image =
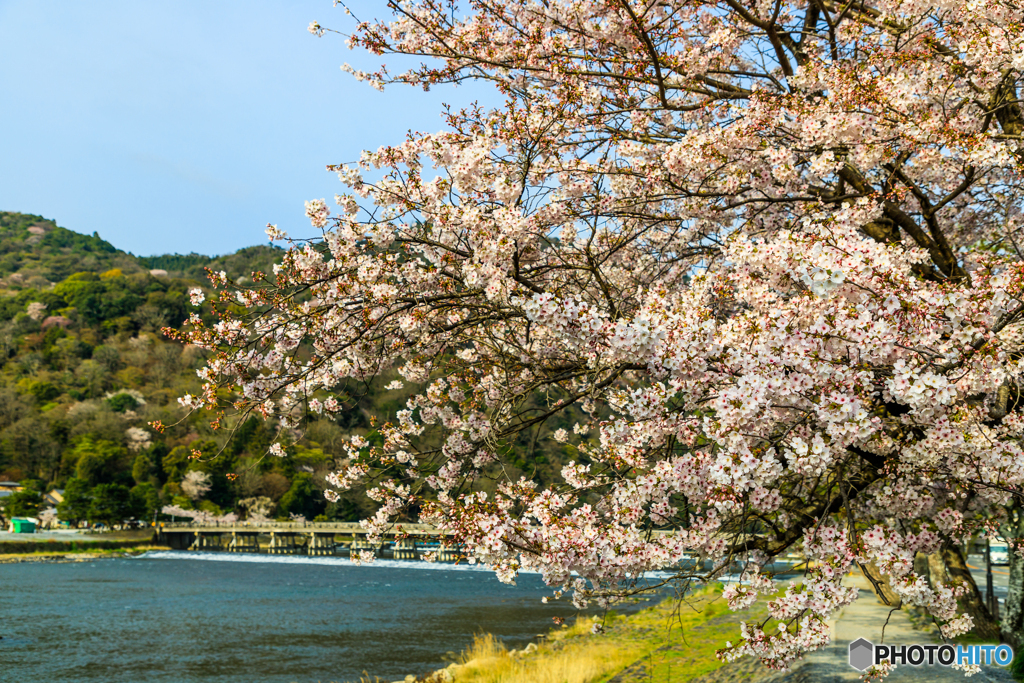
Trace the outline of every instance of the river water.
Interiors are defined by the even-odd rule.
[[[389,682],[444,667],[445,652],[462,650],[479,631],[497,634],[511,648],[519,648],[552,627],[552,617],[572,618],[577,612],[565,599],[542,604],[541,597],[551,594],[537,575],[521,575],[516,586],[502,585],[489,570],[477,567],[380,560],[360,567],[345,559],[215,553],[155,552],[136,558],[104,559],[81,563],[28,563],[0,565],[0,681],[61,683],[134,681],[188,683],[318,683],[358,681],[363,671]]]

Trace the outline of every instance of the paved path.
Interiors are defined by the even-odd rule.
[[[860,674],[848,665],[848,647],[850,642],[863,637],[876,644],[883,643],[882,632],[890,608],[882,604],[872,592],[866,579],[857,574],[847,580],[860,589],[859,599],[839,613],[833,625],[833,641],[826,649],[809,654],[804,663],[790,674],[780,677],[780,682],[794,682],[835,683],[860,680]],[[949,683],[965,681],[964,672],[936,665],[923,666],[898,665],[896,669],[886,680],[892,683],[923,681],[930,683]],[[884,644],[939,643],[939,639],[934,635],[915,629],[905,611],[892,612],[884,631]],[[982,673],[970,677],[971,683],[1012,682],[1012,677],[1001,667],[983,666]]]
[[[847,584],[859,588],[859,597],[854,603],[838,613],[831,625],[833,637],[831,644],[822,650],[811,653],[787,672],[772,672],[755,660],[743,658],[695,680],[690,683],[858,683],[862,674],[848,665],[848,645],[859,638],[865,638],[875,644],[882,644],[882,628],[885,624],[884,643],[890,645],[927,644],[940,642],[937,636],[914,628],[907,614],[901,610],[889,614],[891,608],[882,604],[873,593],[867,580],[858,573],[847,578]],[[898,665],[886,680],[886,683],[908,683],[912,682],[945,683],[1013,683],[1012,677],[1001,667],[985,666],[982,672],[967,679],[961,671],[935,665],[923,666]]]
[[[106,540],[103,536],[91,535],[87,536],[83,533],[77,530],[42,530],[32,534],[20,533],[14,533],[3,530],[0,530],[0,541],[40,542],[49,540],[72,541],[83,541]]]
[[[83,543],[114,541],[137,541],[141,544],[148,542],[152,537],[153,533],[151,529],[117,531],[101,533],[93,533],[86,530],[75,530],[60,529],[56,530],[42,530],[35,533],[16,533],[0,530],[0,542],[44,542],[48,541],[85,542]]]
[[[993,587],[995,595],[999,599],[1001,608],[1007,595],[1009,570],[1008,565],[993,565]],[[972,555],[967,557],[967,565],[980,591],[985,595],[986,587],[986,581],[985,560],[983,555]]]

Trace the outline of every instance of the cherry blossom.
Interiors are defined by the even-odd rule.
[[[376,415],[381,442],[352,438],[325,495],[332,500],[354,485],[366,487],[379,512],[364,522],[372,541],[412,504],[427,521],[456,534],[472,561],[487,564],[506,582],[529,568],[581,605],[630,593],[654,569],[702,582],[741,568],[747,582],[729,588],[726,598],[737,609],[764,595],[777,628],[751,622],[721,656],[753,654],[777,669],[829,641],[828,619],[857,596],[841,580],[856,564],[874,563],[902,600],[930,611],[948,637],[971,629],[971,617],[957,612],[962,586],[931,585],[914,572],[914,555],[957,543],[995,519],[1024,483],[1019,378],[1024,349],[1024,256],[1018,251],[1024,158],[1018,88],[1024,63],[1024,9],[999,0],[834,5],[826,0],[766,3],[575,0],[472,2],[412,0],[391,6],[394,16],[345,26],[349,46],[378,55],[418,55],[423,64],[402,73],[347,71],[376,87],[488,81],[504,102],[446,111],[444,131],[417,133],[330,168],[342,185],[333,216],[322,198],[305,204],[322,244],[295,241],[266,281],[243,289],[214,274],[216,323],[192,316],[187,341],[212,351],[202,394],[179,399],[188,409],[221,409],[278,419],[284,430],[299,430],[306,415],[331,416],[344,409],[347,387],[394,375],[409,399],[395,415]],[[548,425],[554,442],[573,454],[558,483],[547,486],[505,468],[517,434]],[[779,593],[767,563],[792,550],[810,560],[804,579]]]

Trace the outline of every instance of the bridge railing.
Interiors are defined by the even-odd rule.
[[[297,530],[313,531],[317,530],[347,532],[367,533],[358,522],[279,522],[275,521],[257,522],[244,521],[226,522],[197,522],[186,520],[184,521],[162,521],[157,524],[165,530],[172,529],[192,530],[203,529],[243,529],[261,531],[282,531]],[[390,527],[387,534],[407,532],[420,534],[427,533],[445,533],[432,525],[417,523],[396,523]],[[650,533],[655,538],[679,533],[675,530],[656,530]]]
[[[196,522],[190,521],[171,521],[157,522],[163,530],[211,530],[222,529],[226,531],[234,529],[243,530],[274,532],[287,531],[315,531],[319,530],[346,533],[366,533],[365,529],[357,522],[251,522],[247,521],[225,522]],[[444,533],[431,525],[416,523],[393,524],[388,533],[398,533],[407,532],[420,534],[429,533]]]

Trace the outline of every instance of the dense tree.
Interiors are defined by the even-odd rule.
[[[76,525],[88,519],[91,500],[89,483],[83,479],[73,477],[66,482],[63,495],[63,501],[58,504],[57,509],[58,517],[72,525]]]
[[[75,470],[76,476],[92,485],[103,483],[110,483],[117,477],[120,470],[118,463],[125,455],[124,450],[117,444],[112,442],[84,437],[69,454],[76,460]]]
[[[92,489],[90,504],[88,510],[88,520],[105,524],[108,528],[121,523],[134,517],[137,510],[133,509],[133,501],[131,492],[126,486],[119,484],[100,484]]]
[[[135,486],[130,489],[130,516],[135,519],[142,520],[149,520],[155,512],[159,510],[161,506],[158,489],[151,482],[143,482]]]
[[[8,497],[4,506],[4,513],[7,518],[20,517],[36,517],[44,507],[41,488],[42,482],[34,480],[22,482],[24,488]]]
[[[48,421],[37,415],[22,418],[0,434],[0,447],[4,454],[4,459],[17,462],[27,472],[34,476],[49,479],[54,477],[60,458],[60,447],[50,432]]]
[[[190,314],[188,291],[204,282],[206,266],[234,281],[248,281],[254,271],[269,271],[283,251],[273,246],[254,247],[215,259],[203,256],[138,258],[120,251],[95,236],[77,235],[40,216],[0,212],[0,401],[0,479],[41,479],[42,490],[65,489],[65,502],[58,506],[61,520],[74,524],[88,520],[95,489],[111,483],[129,487],[129,518],[146,519],[169,503],[184,506],[198,519],[246,509],[238,499],[260,499],[259,512],[288,515],[274,504],[287,495],[287,507],[313,515],[323,510],[324,473],[353,431],[363,433],[380,394],[388,394],[387,411],[401,404],[401,392],[382,392],[380,387],[367,387],[346,406],[350,411],[314,424],[310,435],[283,460],[264,458],[280,427],[275,420],[253,419],[230,440],[224,432],[211,429],[202,416],[187,416],[174,399],[199,385],[194,371],[202,365],[205,351],[163,338],[159,326],[179,326]],[[356,519],[370,511],[354,492],[328,511],[333,518]],[[180,485],[189,474],[210,476],[211,487],[199,500],[190,500]],[[171,425],[160,435],[147,425],[151,420]],[[216,453],[223,454],[194,459],[193,450]],[[209,306],[197,312],[209,320]]]
[[[281,497],[278,504],[279,511],[283,514],[300,515],[308,519],[313,519],[324,511],[326,504],[321,492],[317,490],[313,482],[313,477],[310,473],[299,472],[292,478],[290,488]]]
[[[128,410],[132,410],[139,406],[138,401],[130,394],[122,392],[115,395],[108,399],[107,401],[113,411],[122,413]]]
[[[132,468],[132,477],[137,484],[148,482],[154,474],[154,466],[147,454],[141,453],[135,458]]]
[[[227,406],[298,427],[305,415],[339,415],[350,394],[372,377],[397,372],[415,394],[397,415],[377,415],[382,443],[354,436],[328,497],[364,481],[381,508],[367,526],[377,533],[407,505],[422,505],[421,517],[457,532],[473,554],[507,580],[526,567],[574,593],[578,603],[631,590],[633,576],[699,555],[714,569],[676,570],[680,578],[708,579],[739,559],[749,582],[728,587],[726,598],[737,609],[778,588],[763,563],[797,546],[812,563],[804,580],[769,605],[773,621],[751,625],[723,656],[754,655],[777,667],[828,641],[830,615],[857,596],[840,581],[853,563],[872,563],[903,602],[929,610],[949,638],[990,620],[969,580],[965,603],[945,580],[964,567],[959,543],[985,523],[998,522],[1024,482],[1018,362],[1024,353],[1024,254],[1019,252],[1024,119],[1017,94],[1024,58],[1022,7],[1012,2],[833,4],[824,0],[762,3],[619,0],[469,3],[414,1],[390,4],[392,19],[357,23],[349,41],[378,54],[413,54],[429,60],[404,74],[354,72],[377,86],[487,80],[505,97],[503,107],[448,111],[449,129],[364,153],[358,165],[332,167],[349,188],[333,217],[323,199],[307,202],[307,213],[325,244],[300,243],[285,256],[270,287],[226,291],[216,328],[195,317],[191,341],[221,352],[210,363],[204,392],[184,399],[191,408]],[[501,467],[517,456],[525,472],[541,427],[574,455],[555,483],[511,476]],[[913,571],[915,552],[941,558],[947,570],[924,578]],[[571,427],[555,426],[571,408],[581,412]],[[290,431],[270,451],[284,457]]]
[[[276,247],[259,247],[214,259],[204,257],[171,275],[150,271],[154,266],[95,238],[72,233],[39,216],[0,212],[0,332],[0,475],[5,479],[41,478],[48,488],[70,487],[70,504],[61,505],[62,519],[74,523],[87,519],[93,489],[106,483],[132,486],[133,517],[145,517],[182,494],[180,482],[189,471],[209,475],[212,485],[204,500],[224,510],[234,509],[238,496],[226,475],[239,468],[234,458],[241,454],[254,463],[267,451],[276,430],[275,422],[254,424],[236,443],[228,444],[201,420],[188,417],[175,400],[180,393],[199,384],[194,373],[204,352],[163,338],[161,325],[179,326],[189,315],[187,290],[200,282],[177,277],[204,277],[204,265],[225,271],[234,279],[251,276],[253,270],[269,270]],[[290,487],[294,469],[284,468],[271,488],[278,499]],[[191,461],[192,449],[216,450],[227,445],[225,457],[207,461]],[[177,425],[157,436],[147,423],[154,420]],[[260,485],[269,466],[254,473]],[[163,458],[177,447],[165,471]]]

